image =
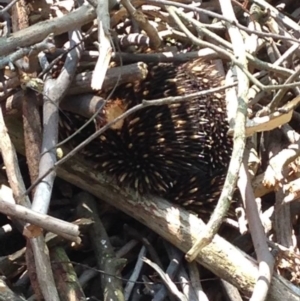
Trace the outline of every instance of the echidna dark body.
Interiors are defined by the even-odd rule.
[[[88,159],[92,160],[99,170],[115,177],[120,185],[127,185],[141,193],[149,193],[161,196],[196,211],[200,211],[201,203],[206,203],[216,199],[224,180],[223,174],[227,167],[231,153],[232,141],[227,137],[228,125],[226,119],[226,113],[225,98],[223,93],[215,93],[193,98],[183,102],[167,105],[147,107],[131,115],[115,127],[110,129],[86,147],[85,152]],[[159,64],[155,66],[149,66],[148,76],[144,81],[130,85],[125,85],[118,87],[103,112],[107,122],[133,106],[140,103],[143,99],[150,100],[171,96],[186,95],[195,92],[221,86],[223,79],[203,60],[190,63],[180,64]],[[217,172],[216,185],[211,182]],[[86,131],[95,130],[90,127]],[[66,133],[66,126],[62,132]]]

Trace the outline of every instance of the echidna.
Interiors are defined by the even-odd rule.
[[[224,93],[214,93],[173,104],[147,107],[135,113],[107,131],[88,145],[84,152],[99,170],[114,176],[120,185],[127,185],[141,193],[151,193],[165,198],[198,212],[202,211],[206,203],[216,200],[224,181],[224,174],[231,154],[232,142],[227,135],[228,130]],[[207,62],[197,61],[182,64],[168,63],[161,63],[157,65],[149,65],[149,71],[146,79],[138,83],[120,86],[108,102],[101,114],[101,120],[110,121],[144,99],[151,100],[169,96],[179,96],[220,86],[223,80]],[[73,125],[65,125],[68,120],[64,118],[61,122],[65,129],[60,132],[66,133],[66,126],[70,129]],[[95,130],[89,126],[86,131]]]

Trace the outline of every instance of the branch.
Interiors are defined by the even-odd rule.
[[[12,34],[9,38],[0,38],[0,47],[2,56],[7,55],[11,53],[16,49],[20,47],[28,47],[41,41],[51,34],[58,35],[80,27],[92,21],[96,16],[94,9],[89,5],[84,5],[74,11],[64,16],[51,19],[46,21],[40,22],[29,27]]]

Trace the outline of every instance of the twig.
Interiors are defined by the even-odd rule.
[[[251,1],[261,6],[269,11],[272,17],[276,18],[274,19],[278,19],[282,22],[288,27],[297,31],[300,31],[300,26],[295,22],[289,18],[285,15],[281,13],[275,8],[264,0],[253,0]]]
[[[38,170],[40,153],[42,141],[42,129],[39,109],[37,97],[36,93],[29,89],[26,89],[23,93],[22,111],[23,119],[24,137],[26,153],[26,159],[32,164],[28,165],[31,182],[34,182],[38,177]]]
[[[238,290],[232,285],[224,280],[221,280],[221,285],[222,283],[223,288],[227,295],[227,299],[229,299],[231,301],[242,301],[242,298]]]
[[[23,48],[18,50],[15,52],[4,57],[1,57],[0,62],[0,69],[4,68],[5,66],[10,64],[25,56],[31,56],[36,55],[40,52],[46,50],[50,52],[52,52],[56,50],[55,45],[54,45],[52,40],[52,36],[48,36],[42,41],[32,46]]]
[[[256,283],[250,300],[253,301],[263,301],[265,300],[269,290],[274,266],[274,259],[269,251],[264,230],[259,217],[254,195],[251,185],[249,174],[247,170],[247,159],[245,159],[241,167],[240,172],[240,176],[238,184],[247,214],[250,231],[252,239],[258,260],[259,264],[259,272],[258,279]]]
[[[80,233],[79,232],[79,227],[68,222],[63,221],[59,219],[46,215],[38,213],[27,208],[26,207],[10,203],[4,198],[2,193],[0,196],[0,209],[1,213],[5,214],[12,217],[17,218],[25,222],[31,223],[46,230],[61,236],[67,239],[75,242],[79,244],[81,240],[79,237]]]
[[[135,284],[135,281],[139,278],[142,268],[144,265],[144,263],[142,259],[146,256],[146,253],[147,251],[145,246],[142,246],[142,247],[137,258],[137,260],[133,271],[124,289],[124,297],[126,301],[131,300],[129,299]]]
[[[298,43],[300,43],[298,39],[291,37],[283,37],[283,36],[271,33],[256,31],[258,30],[253,30],[236,22],[234,22],[231,18],[224,15],[221,15],[210,10],[205,9],[198,7],[193,6],[189,4],[185,4],[181,2],[170,1],[164,0],[145,0],[146,2],[151,3],[155,3],[158,5],[165,5],[170,6],[181,7],[187,10],[206,14],[206,15],[219,20],[222,20],[229,23],[250,34],[254,34],[262,38],[265,37],[269,37],[274,39],[283,40],[281,39],[292,41]],[[264,1],[261,1],[260,3],[263,6],[267,7],[268,4],[269,8],[271,6]],[[279,18],[280,20],[282,16],[287,17],[280,13],[279,14]],[[260,4],[258,0],[256,4]],[[278,12],[273,6],[272,8]],[[252,2],[256,2],[255,0]],[[292,23],[295,24],[297,23]]]
[[[252,33],[252,34],[248,36],[245,40],[245,48],[246,52],[253,54],[256,54],[262,47],[265,43],[266,41],[262,39],[256,34]],[[263,13],[258,6],[254,5],[252,5],[250,11],[250,21],[248,25],[248,28],[252,30],[256,30],[257,31],[262,32],[262,28],[259,22],[259,21],[262,17]]]
[[[162,269],[156,264],[150,261],[149,259],[145,258],[144,257],[144,262],[148,264],[150,266],[158,273],[162,280],[169,290],[171,292],[176,296],[179,301],[188,301],[188,300],[185,295],[180,292],[179,291],[176,286],[171,280],[168,275],[164,273]]]
[[[70,13],[62,17],[53,18],[53,19],[38,23],[12,34],[9,38],[0,38],[0,47],[2,56],[10,54],[14,51],[19,47],[27,47],[37,43],[41,41],[51,34],[58,35],[69,31],[74,29],[74,27],[80,28],[79,27],[90,22],[94,19],[96,15],[94,9],[89,5],[82,5],[81,7]]]
[[[117,67],[109,69],[105,75],[104,73],[104,82],[102,84],[102,89],[109,90],[113,88],[116,84],[120,85],[126,83],[144,79],[147,74],[147,66],[143,63],[139,62],[139,63],[132,64],[124,66]],[[95,75],[95,71],[93,72],[86,72],[78,74],[75,78],[67,94],[70,95],[74,95],[92,92],[91,83]]]
[[[14,33],[29,27],[29,12],[27,8],[26,10],[26,4],[27,4],[25,0],[20,0],[11,8],[12,29]],[[19,70],[20,73],[22,71],[30,73],[36,72],[36,71],[38,67],[38,60],[36,54],[35,56],[31,55],[33,56],[28,56],[25,60],[25,58],[18,59],[20,60],[15,61],[15,63]]]
[[[286,158],[282,162],[274,162],[275,157],[283,159],[282,155],[288,154],[285,150],[281,150],[280,146],[275,145],[270,142],[269,148],[267,149],[270,155],[269,162],[272,167],[275,163],[276,169],[274,170],[276,190],[275,195],[274,223],[274,230],[276,237],[276,241],[284,246],[292,249],[296,248],[295,244],[294,233],[292,226],[291,213],[291,204],[283,202],[285,195],[285,189],[286,179],[290,172],[290,167],[282,163],[286,162]],[[288,125],[284,125],[282,130],[291,143],[288,148],[292,147],[297,149],[297,152],[299,152],[300,143],[296,136],[291,138],[291,129]],[[271,170],[268,165],[268,174],[272,175],[270,172]],[[277,155],[275,156],[270,156],[272,153]],[[280,170],[277,168],[281,166]],[[277,133],[281,135],[281,133]],[[281,155],[278,157],[276,156]]]
[[[103,300],[106,301],[113,300],[120,301],[124,300],[124,295],[122,285],[122,283],[119,278],[112,279],[111,275],[120,276],[120,272],[123,268],[126,263],[126,260],[121,258],[116,258],[108,236],[104,227],[98,215],[96,203],[94,197],[86,193],[81,193],[76,197],[80,204],[79,210],[84,216],[93,219],[94,223],[89,232],[90,238],[93,245],[94,251],[96,256],[98,268],[104,272],[101,276],[101,284],[103,296]]]
[[[101,90],[103,83],[108,67],[112,54],[111,39],[109,31],[110,29],[109,4],[109,0],[97,0],[97,7],[96,9],[98,25],[98,43],[99,55],[94,71],[91,84],[92,89],[97,90]]]
[[[62,247],[56,247],[51,250],[50,256],[51,256],[53,272],[54,272],[56,285],[57,285],[61,300],[66,300],[70,299],[84,301],[89,300],[86,298],[82,288],[80,284],[73,266],[70,261],[70,260],[65,251]]]
[[[280,35],[284,37],[294,37],[284,26],[284,25],[279,19],[275,19],[270,16],[269,17],[265,23],[268,27],[271,33],[274,33]],[[299,43],[292,41],[283,39],[283,48],[290,47],[297,45],[299,45]],[[299,56],[300,54],[300,50],[296,48],[295,53]],[[281,54],[280,53],[279,50],[277,53]],[[274,47],[276,45],[275,43]]]
[[[47,80],[44,88],[45,92],[44,96],[45,100],[44,105],[44,120],[43,118],[44,127],[42,151],[43,152],[40,163],[39,176],[52,167],[56,160],[56,153],[47,151],[52,148],[57,144],[58,134],[57,135],[58,128],[58,108],[60,100],[62,99],[71,83],[76,71],[77,65],[82,48],[79,44],[78,49],[74,48],[69,54],[65,63],[65,66],[57,80],[51,81]],[[41,213],[47,213],[49,205],[52,187],[55,174],[53,173],[38,186],[34,198],[32,208]],[[81,37],[80,31],[73,31],[70,35],[71,44],[77,44]]]
[[[244,72],[250,80],[262,90],[266,91],[276,89],[276,85],[264,85],[255,78],[248,70],[244,68],[231,52],[232,51],[227,51],[220,47],[197,38],[190,32],[176,15],[176,14],[188,22],[191,22],[194,26],[198,28],[210,37],[212,37],[219,43],[220,43],[231,50],[232,48],[231,44],[222,39],[218,36],[209,31],[196,20],[187,16],[182,12],[173,8],[171,9],[177,12],[175,15],[171,11],[170,13],[178,25],[186,35],[190,38],[193,43],[202,47],[207,47],[211,48],[219,53],[222,57],[224,56],[228,58]],[[248,53],[246,53],[247,58],[251,64],[260,69],[283,73],[292,75],[292,72],[285,68],[279,67],[259,60]],[[278,85],[277,88],[288,88],[297,87],[299,84],[299,82],[294,84]]]
[[[84,72],[86,73],[81,73],[76,76],[73,81],[70,88],[68,89],[66,98],[71,99],[76,102],[76,106],[75,105],[68,106],[63,99],[61,104],[63,109],[73,112],[77,114],[84,111],[82,115],[89,118],[94,114],[96,110],[94,110],[92,114],[86,115],[85,113],[92,110],[85,108],[86,104],[81,104],[83,105],[79,108],[80,112],[76,111],[80,101],[87,102],[89,103],[89,101],[84,99],[92,96],[86,94],[92,91],[90,86],[91,82],[92,72]],[[117,84],[123,84],[136,81],[145,79],[147,72],[147,66],[143,63],[136,63],[125,66],[127,67],[118,67],[109,69],[106,75],[103,85],[103,89],[108,90],[113,88]],[[2,103],[2,107],[3,111],[7,114],[14,114],[14,110],[20,110],[22,105],[23,97],[20,92],[16,92],[15,94],[7,98],[5,103]],[[83,94],[85,95],[74,95],[78,93],[79,94]],[[16,86],[20,84],[19,81]],[[73,97],[68,97],[70,95]]]
[[[191,281],[191,286],[194,290],[196,294],[199,301],[208,301],[208,297],[207,296],[204,292],[201,283],[201,277],[200,277],[198,264],[195,262],[189,262],[188,265],[188,269]]]
[[[193,280],[191,280],[183,266],[181,266],[179,270],[178,277],[179,282],[180,280],[180,285],[183,292],[188,299],[190,301],[200,301],[198,300],[208,301],[208,300],[205,294],[203,293],[200,299],[200,294],[196,291],[196,287],[194,286],[193,285]],[[196,279],[195,280],[200,282],[200,278]]]
[[[143,34],[136,33],[132,33],[125,36],[122,36],[115,38],[116,42],[117,43],[121,46],[119,47],[124,49],[128,48],[130,46],[138,46],[149,47],[150,45],[150,41],[149,37]]]
[[[20,296],[12,291],[5,281],[2,279],[0,279],[1,291],[0,296],[0,300],[7,301],[5,300],[20,301],[25,301],[25,299]]]
[[[36,268],[36,273],[39,286],[43,296],[45,300],[50,301],[59,301],[59,298],[52,271],[50,261],[48,248],[45,242],[44,236],[42,235],[37,236],[37,237],[30,239],[30,244],[32,251],[34,255],[34,261]],[[44,272],[47,271],[47,273]]]
[[[16,2],[20,1],[18,0],[11,0],[13,1],[7,0],[9,1],[5,7],[6,8],[4,8],[0,11],[0,15],[2,18],[2,14],[5,12],[8,12],[12,7],[13,6],[17,3]]]
[[[288,89],[283,88],[279,90],[278,90],[276,94],[270,103],[268,104],[267,109],[271,111],[271,112],[275,110],[274,109],[278,107],[282,99],[286,93]],[[300,73],[300,69],[299,69],[289,77],[285,82],[285,84],[288,84],[292,82],[298,78],[299,78]]]
[[[186,259],[189,261],[193,261],[196,257],[197,252],[211,242],[212,239],[219,229],[228,211],[238,177],[238,173],[242,160],[245,147],[245,127],[247,115],[247,96],[249,85],[248,79],[241,69],[236,68],[236,70],[238,81],[237,110],[235,120],[232,157],[229,166],[229,170],[227,174],[222,192],[217,205],[209,221],[205,230],[201,234],[193,248],[186,254]],[[247,63],[243,41],[243,39],[238,29],[230,24],[226,24],[232,42],[235,55],[237,59],[243,67],[243,71],[247,67]],[[235,20],[235,16],[230,1],[226,1],[222,0],[220,4],[223,14],[225,13]]]
[[[153,49],[157,49],[161,46],[162,41],[158,33],[156,28],[153,26],[151,24],[147,19],[143,12],[139,10],[136,10],[135,8],[130,1],[126,0],[121,0],[121,2],[124,6],[128,12],[131,17],[135,20],[141,29],[145,31],[148,36],[150,40],[150,45]]]
[[[192,51],[185,53],[164,52],[154,53],[131,53],[119,52],[113,53],[112,58],[113,60],[118,61],[122,60],[125,63],[140,62],[138,61],[149,62],[184,62],[199,58],[203,58],[203,60],[207,60],[219,58],[221,56],[217,52],[209,48],[204,48],[197,51]],[[222,58],[227,59],[223,55]]]
[[[0,268],[1,272],[5,277],[10,278],[14,277],[16,274],[20,272],[20,267],[24,266],[24,257],[29,249],[25,248],[23,248],[13,253],[6,256],[1,257],[0,260]],[[55,234],[48,232],[45,237],[46,242],[49,247],[52,247],[58,244],[64,243],[68,243],[68,240],[67,242],[63,239]],[[85,219],[81,219],[74,222],[75,225],[79,225],[81,232],[81,233],[85,233],[88,228],[93,222],[90,220]],[[31,261],[34,261],[34,258],[32,257]]]
[[[162,268],[163,268],[163,265],[159,256],[157,252],[153,246],[151,242],[152,238],[153,240],[153,235],[150,234],[148,237],[146,237],[141,233],[125,224],[123,228],[130,236],[132,236],[142,242],[143,244],[146,248],[148,253],[151,258],[156,264]]]
[[[246,131],[246,136],[249,137],[256,133],[260,132],[269,131],[277,128],[291,121],[293,115],[293,111],[295,107],[297,107],[300,102],[300,97],[298,96],[288,103],[273,113],[269,114],[268,116],[256,117],[247,120]]]
[[[38,176],[38,161],[41,145],[41,126],[39,117],[39,113],[37,110],[37,105],[36,96],[30,90],[22,93],[24,98],[22,105],[24,135],[24,139],[26,147],[26,153],[28,161],[32,163],[29,166],[29,172],[32,183]],[[36,56],[28,56],[25,60],[26,51],[18,51],[14,55],[7,57],[12,60],[7,62],[9,66],[13,69],[13,61],[18,68],[19,77],[25,77],[23,71],[32,72],[36,72],[38,60]],[[11,15],[12,13],[12,26],[13,32],[18,32],[18,31],[29,27],[29,19],[28,12],[26,9],[26,4],[24,0],[19,0],[12,8]],[[34,261],[32,259],[32,247],[27,238],[26,244],[27,248],[26,257],[28,272],[33,290],[38,297],[42,297],[42,292],[36,279],[36,269]],[[24,228],[23,234],[28,236],[32,235],[29,228]],[[38,229],[37,233],[40,234],[41,230]],[[19,57],[19,59],[15,59]]]
[[[44,99],[45,98],[43,116],[44,129],[43,136],[42,151],[50,149],[57,143],[58,117],[58,108],[59,102],[65,94],[74,77],[81,51],[81,45],[71,50],[66,60],[64,68],[56,81],[51,81],[51,79],[47,79],[44,87],[45,91]],[[33,250],[37,273],[38,281],[45,300],[50,301],[60,300],[59,298],[51,270],[51,266],[47,247],[43,235],[39,235],[39,236],[30,240],[32,249]],[[55,177],[55,173],[51,172],[44,182],[40,182],[36,189],[32,205],[32,210],[46,214],[48,210],[51,197],[52,188]],[[40,158],[39,175],[43,174],[45,169],[48,170],[56,161],[56,156],[55,152],[47,152]],[[69,33],[70,42],[71,46],[78,43],[81,38],[81,34],[77,29]],[[44,273],[46,267],[47,273]]]
[[[166,270],[166,274],[172,281],[175,279],[181,265],[183,258],[183,253],[173,247],[166,242],[164,242],[168,255],[170,261],[169,265]],[[165,287],[161,287],[155,294],[152,300],[155,301],[162,301],[166,299],[168,291],[167,291]]]
[[[79,280],[80,284],[84,287],[89,283],[90,283],[90,280],[98,275],[99,275],[99,270],[95,268],[91,269],[87,269],[80,275]],[[121,258],[123,257],[135,247],[138,243],[138,241],[133,239],[134,240],[131,240],[120,249],[116,252],[116,258]]]
[[[15,149],[8,134],[8,132],[4,122],[3,113],[2,115],[2,110],[0,107],[0,148],[5,167],[6,167],[6,172],[10,186],[17,201],[17,203],[27,207],[31,207],[31,204],[28,196],[23,194],[26,190],[24,182],[18,165],[18,161]]]

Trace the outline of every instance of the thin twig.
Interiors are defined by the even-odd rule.
[[[187,261],[193,261],[200,249],[209,244],[221,225],[229,208],[231,199],[234,192],[239,170],[242,160],[245,147],[245,128],[247,112],[247,100],[246,98],[249,85],[248,78],[243,72],[247,67],[247,63],[243,41],[243,39],[239,31],[235,26],[231,26],[230,23],[225,25],[227,25],[236,59],[239,63],[236,69],[238,80],[238,101],[235,121],[233,142],[234,141],[232,156],[229,166],[229,170],[227,174],[222,192],[217,205],[207,225],[206,230],[202,232],[196,243],[190,251],[186,255]],[[230,1],[220,1],[221,8],[224,14],[230,15],[232,20],[236,20]]]
[[[92,79],[91,86],[94,90],[101,90],[103,83],[108,67],[111,58],[112,52],[110,30],[109,2],[109,0],[98,0],[96,9],[98,25],[98,43],[99,55],[94,71]]]
[[[255,199],[251,185],[249,174],[247,170],[247,160],[245,160],[241,167],[240,172],[240,177],[238,185],[242,196],[246,210],[251,235],[254,246],[259,264],[259,274],[258,279],[256,283],[250,301],[264,301],[268,293],[270,285],[275,261],[268,248],[267,241],[264,231],[264,229],[261,223],[255,201]]]
[[[37,23],[29,27],[12,34],[9,38],[0,38],[0,47],[2,56],[10,54],[14,51],[19,47],[28,47],[41,41],[51,34],[58,35],[69,31],[79,27],[90,22],[95,18],[96,14],[93,7],[89,5],[83,5],[76,10],[61,17],[57,17],[47,21]]]
[[[173,281],[171,281],[171,280],[167,274],[163,272],[163,271],[158,265],[146,258],[144,258],[143,261],[153,268],[159,275],[164,283],[166,285],[170,292],[171,292],[176,296],[179,301],[188,301],[188,300],[185,295],[184,295],[180,292],[179,291]]]
[[[105,271],[101,275],[101,286],[104,301],[116,300],[117,301],[124,301],[124,296],[122,284],[118,277],[112,281],[111,275],[115,275],[120,277],[120,273],[126,263],[126,259],[116,257],[108,236],[104,227],[98,215],[96,201],[94,197],[86,193],[80,193],[76,198],[79,204],[80,213],[87,218],[91,218],[94,222],[89,231],[90,238],[93,246],[97,261],[98,269]]]

